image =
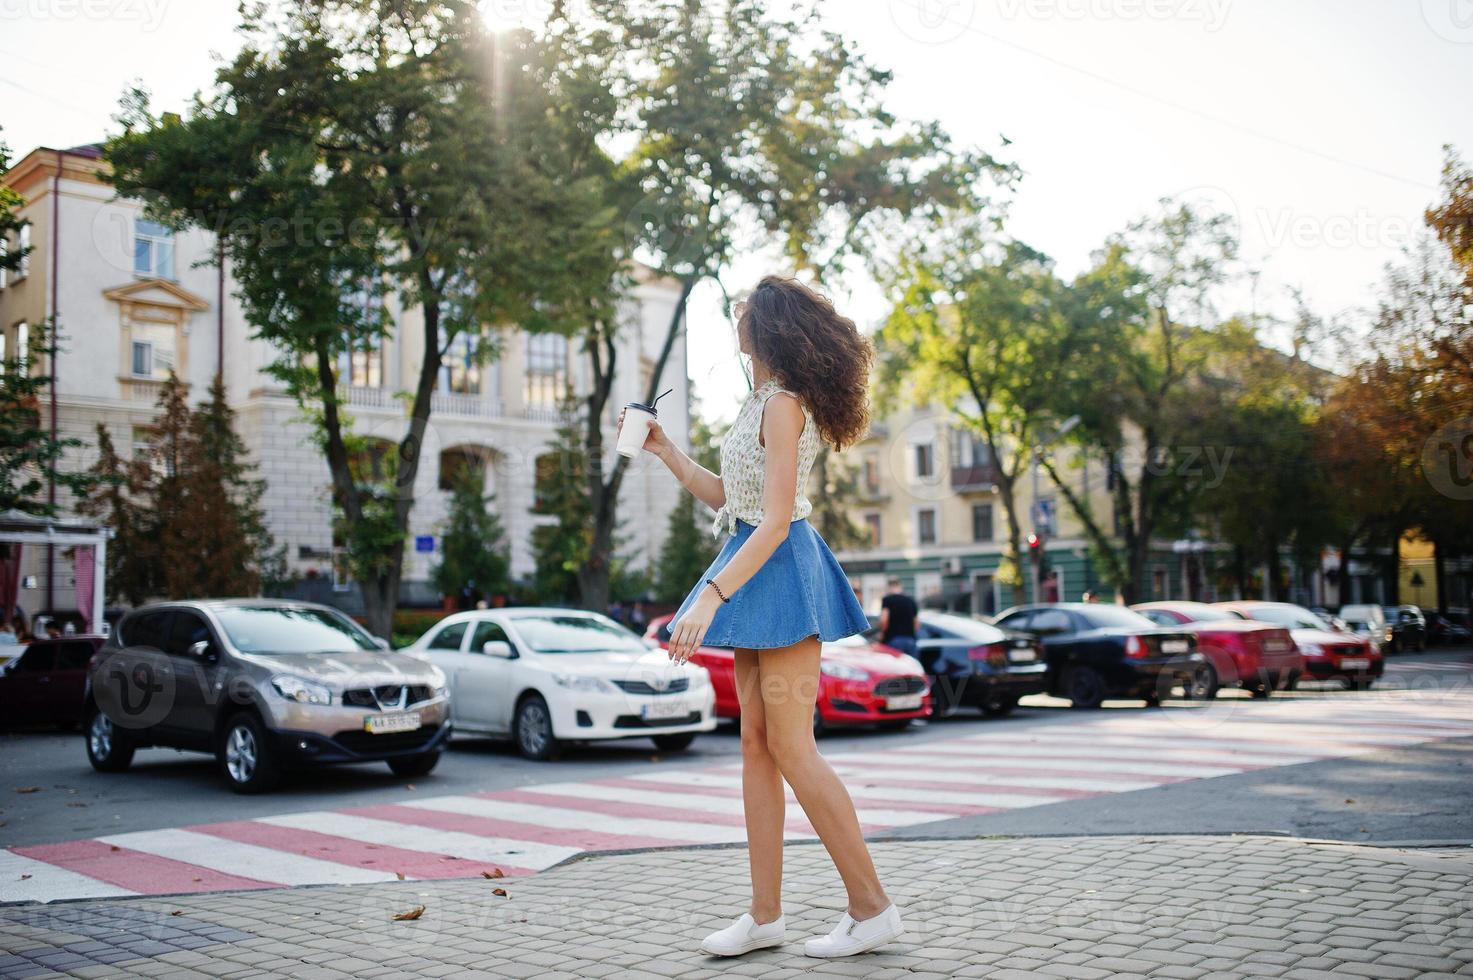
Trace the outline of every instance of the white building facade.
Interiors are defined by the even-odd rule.
[[[54,378],[57,430],[82,442],[66,468],[85,468],[97,459],[96,425],[105,425],[120,453],[144,448],[159,392],[171,369],[188,384],[191,404],[203,400],[217,371],[223,375],[240,431],[267,486],[264,504],[271,532],[287,549],[291,570],[304,579],[332,579],[336,568],[330,474],[312,427],[267,370],[274,352],[246,323],[228,267],[220,269],[213,235],[193,229],[174,234],[146,220],[138,202],[119,198],[98,173],[105,166],[95,146],[67,150],[37,149],[15,164],[3,179],[26,199],[20,214],[30,225],[8,248],[33,247],[25,269],[0,281],[0,354],[15,356],[53,315],[62,341],[55,363],[37,366]],[[427,583],[439,555],[451,473],[464,464],[483,469],[507,536],[514,578],[532,572],[531,531],[544,517],[532,514],[536,464],[556,435],[558,400],[569,380],[577,392],[589,390],[589,367],[576,339],[499,327],[495,360],[476,365],[465,346],[454,347],[441,374],[417,479],[404,574],[411,596],[433,598]],[[395,445],[406,432],[408,407],[400,393],[413,390],[424,350],[419,311],[399,310],[390,298],[390,333],[376,349],[354,354],[339,366],[354,433]],[[614,389],[604,421],[609,465],[619,407],[643,396],[680,294],[678,283],[642,275],[621,309]],[[636,568],[657,555],[680,488],[650,456],[634,459],[620,492],[621,533]],[[683,324],[662,375],[662,424],[672,439],[688,446],[689,389]],[[65,608],[73,601],[69,565],[51,557],[50,596],[23,591],[22,609]],[[40,593],[47,591],[47,559],[33,550],[24,562]]]

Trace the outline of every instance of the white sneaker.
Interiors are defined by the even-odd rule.
[[[899,911],[892,903],[880,914],[857,922],[846,911],[841,917],[837,926],[825,936],[811,938],[806,941],[804,951],[807,956],[831,958],[848,956],[874,949],[903,935],[903,927]]]
[[[761,948],[782,944],[786,940],[784,916],[780,916],[770,923],[757,924],[750,913],[744,913],[730,925],[706,937],[701,947],[704,952],[718,956],[736,956]]]

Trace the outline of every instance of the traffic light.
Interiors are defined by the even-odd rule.
[[[1036,557],[1040,554],[1041,548],[1041,541],[1039,537],[1036,533],[1030,533],[1027,538],[1027,545],[1031,556]]]

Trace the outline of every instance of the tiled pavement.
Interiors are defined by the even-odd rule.
[[[872,848],[888,889],[907,914],[908,935],[885,950],[847,960],[817,961],[802,956],[801,937],[826,930],[844,903],[838,880],[822,848],[806,841],[788,845],[786,877],[790,943],[736,960],[714,960],[696,949],[702,936],[742,910],[747,892],[744,849],[688,849],[586,857],[528,879],[467,879],[212,893],[183,899],[131,898],[0,908],[0,975],[7,977],[547,977],[799,976],[1061,978],[1322,978],[1332,980],[1473,976],[1473,848],[1399,850],[1264,837],[1099,837],[881,842]],[[421,918],[396,923],[392,916],[421,906]]]
[[[464,878],[492,869],[517,878],[547,868],[583,851],[744,841],[738,763],[713,766],[657,765],[623,768],[614,776],[450,796],[429,795],[432,779],[399,802],[131,832],[0,850],[0,901],[50,900],[321,885]],[[1207,707],[1109,711],[1061,725],[1021,726],[1003,722],[966,736],[917,740],[825,755],[845,778],[867,831],[915,829],[933,821],[1017,809],[1332,758],[1343,758],[1447,738],[1473,736],[1473,692],[1433,687],[1371,694],[1276,698],[1266,703],[1222,698]],[[788,834],[796,840],[812,833],[798,806],[789,805]]]

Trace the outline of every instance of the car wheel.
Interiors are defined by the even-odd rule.
[[[1190,673],[1184,680],[1183,684],[1185,697],[1190,700],[1210,700],[1216,697],[1220,686],[1218,675],[1214,667],[1209,663],[1203,662],[1195,665]]]
[[[1376,679],[1369,677],[1359,677],[1357,678],[1348,678],[1346,682],[1346,688],[1361,691],[1368,691],[1372,689]]]
[[[252,794],[266,792],[275,786],[280,776],[280,769],[266,727],[254,713],[243,712],[232,716],[223,729],[217,756],[221,769],[232,789],[239,793]]]
[[[998,718],[1005,717],[1011,714],[1018,704],[1018,698],[1011,696],[1003,696],[986,701],[982,707],[983,714],[987,717]]]
[[[89,762],[95,770],[102,772],[116,772],[128,769],[134,755],[135,747],[125,731],[119,728],[99,708],[93,708],[85,727],[85,739]]]
[[[948,718],[954,716],[959,709],[959,692],[955,689],[953,679],[945,677],[931,677],[932,706],[932,719]]]
[[[697,733],[689,732],[685,733],[668,734],[652,736],[652,740],[659,751],[679,752],[689,748],[695,740]]]
[[[519,752],[526,758],[538,761],[551,760],[558,755],[560,747],[554,735],[550,711],[545,701],[540,695],[530,694],[520,703],[516,712],[513,725],[515,741]]]
[[[823,735],[830,730],[822,715],[821,710],[816,706],[814,710],[812,726],[815,737]]]
[[[442,753],[438,750],[388,759],[387,763],[392,772],[399,776],[408,777],[415,777],[427,775],[437,766]]]
[[[1064,676],[1063,693],[1065,698],[1070,700],[1073,708],[1083,710],[1092,710],[1100,707],[1105,697],[1105,690],[1103,678],[1094,668],[1082,665],[1075,665],[1068,668]]]
[[[1250,690],[1251,696],[1255,699],[1266,699],[1271,696],[1273,688],[1271,684],[1265,683],[1252,687]]]
[[[1282,688],[1283,692],[1293,692],[1298,686],[1302,676],[1298,671],[1290,674]]]

